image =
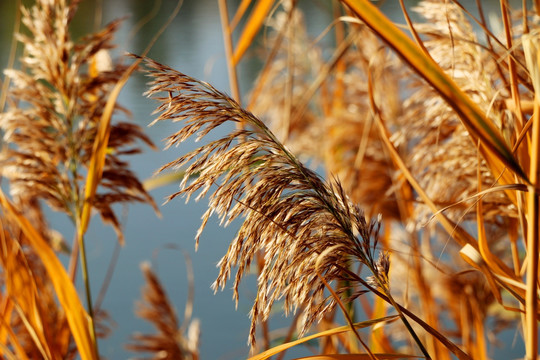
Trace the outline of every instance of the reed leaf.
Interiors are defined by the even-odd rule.
[[[235,13],[233,18],[232,18],[230,26],[231,30],[231,32],[234,31],[234,30],[247,10],[251,4],[253,0],[242,0]]]
[[[247,360],[264,360],[285,350],[298,345],[317,338],[326,337],[335,335],[351,331],[350,326],[346,325],[317,333],[283,344],[274,347],[261,353],[251,357]],[[358,329],[375,326],[375,325],[393,321],[399,318],[393,314],[392,316],[388,316],[356,323],[354,324],[354,328]]]
[[[4,233],[2,247],[4,251],[2,255],[2,266],[7,276],[6,283],[6,289],[14,301],[14,307],[24,326],[27,333],[31,339],[35,349],[40,352],[34,355],[43,357],[45,359],[53,359],[53,352],[50,347],[52,343],[48,341],[44,330],[48,326],[42,317],[42,313],[38,301],[39,296],[46,297],[46,294],[40,293],[46,290],[38,288],[27,260],[21,252],[21,246],[18,244],[14,246],[13,241],[7,233]]]
[[[28,357],[22,344],[21,343],[22,339],[15,332],[9,321],[13,315],[15,306],[11,298],[6,298],[2,305],[3,305],[2,312],[0,318],[0,353],[10,359],[13,354],[12,354],[10,350],[14,351],[17,356],[16,359],[27,360]],[[9,343],[11,349],[7,347]]]
[[[0,191],[0,203],[6,214],[16,222],[28,239],[34,249],[39,256],[45,267],[56,292],[59,302],[64,309],[74,339],[78,347],[80,356],[84,360],[98,359],[90,332],[89,315],[84,309],[74,286],[61,263],[54,252],[38,232],[32,225],[16,208],[6,197],[2,191]]]
[[[108,98],[102,115],[98,124],[98,131],[95,138],[92,152],[88,168],[88,172],[86,180],[84,199],[85,199],[81,213],[80,222],[78,233],[79,238],[82,239],[87,230],[89,223],[91,210],[93,206],[93,200],[102,177],[111,129],[110,124],[113,112],[114,112],[117,99],[123,87],[137,67],[139,62],[137,60],[125,71],[120,79],[115,85]]]
[[[254,39],[266,18],[266,16],[274,4],[275,0],[259,0],[252,12],[241,34],[232,59],[233,66],[239,63],[245,52],[251,45]]]

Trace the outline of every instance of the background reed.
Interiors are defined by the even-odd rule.
[[[328,50],[309,37],[298,2],[262,0],[252,5],[244,0],[233,15],[221,1],[224,39],[239,39],[226,45],[234,100],[212,86],[147,58],[143,61],[151,79],[147,95],[159,100],[157,121],[172,120],[180,129],[168,137],[168,147],[176,146],[193,136],[199,140],[227,122],[236,124],[235,130],[180,157],[159,170],[182,170],[181,189],[169,197],[209,197],[209,205],[196,240],[214,213],[226,225],[237,220],[241,226],[221,261],[214,289],[223,288],[235,271],[234,296],[238,302],[238,285],[253,267],[258,272],[257,295],[252,308],[249,339],[255,359],[265,359],[316,338],[320,340],[317,355],[337,359],[426,357],[436,359],[489,359],[499,328],[521,327],[527,359],[536,359],[538,303],[538,149],[540,138],[538,119],[538,37],[535,7],[512,9],[505,0],[500,0],[500,34],[493,34],[480,7],[478,19],[456,1],[423,0],[414,10],[423,20],[408,23],[407,33],[388,20],[367,0],[347,0],[331,3],[335,21],[328,27],[336,45]],[[42,1],[22,13],[22,23],[32,36],[17,35],[24,48],[21,70],[7,70],[13,85],[7,92],[7,107],[0,117],[5,143],[1,171],[9,186],[11,197],[0,194],[2,209],[2,322],[0,329],[3,355],[9,358],[99,358],[98,337],[106,334],[100,311],[94,311],[85,261],[85,234],[93,208],[114,228],[121,243],[124,236],[112,204],[136,201],[156,205],[123,158],[139,151],[137,143],[153,144],[139,127],[110,118],[124,109],[115,104],[115,96],[132,69],[107,57],[118,21],[77,43],[70,38],[68,26],[78,3]],[[198,358],[196,324],[188,315],[181,325],[156,275],[146,266],[142,268],[148,283],[138,314],[156,324],[158,335],[136,335],[129,347],[136,352],[148,351],[156,358]],[[265,63],[249,94],[243,98],[235,84],[237,64],[255,48],[255,37],[265,25]],[[297,314],[284,343],[275,346],[268,330],[270,312],[279,302],[287,313]],[[42,204],[63,212],[74,222],[73,244],[49,229]],[[86,307],[73,287],[79,253],[86,286]],[[73,260],[66,271],[56,254],[70,248]],[[298,159],[308,159],[325,169],[316,173]]]

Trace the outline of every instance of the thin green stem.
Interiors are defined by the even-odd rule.
[[[78,223],[77,225],[77,242],[79,247],[79,251],[81,260],[81,269],[85,292],[89,318],[91,340],[94,347],[95,353],[99,356],[97,336],[96,335],[94,316],[93,305],[92,300],[90,283],[87,260],[84,238],[84,236]]]

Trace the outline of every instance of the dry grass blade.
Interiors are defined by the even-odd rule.
[[[527,216],[528,220],[527,239],[527,281],[526,304],[527,340],[526,346],[528,359],[533,359],[537,356],[538,350],[538,309],[539,311],[538,297],[539,261],[538,257],[540,237],[540,223],[539,219],[540,211],[540,195],[538,190],[538,186],[540,177],[540,168],[539,164],[540,154],[540,99],[537,94],[535,101],[535,113],[531,121],[533,121],[533,138],[531,156],[531,166],[530,173],[532,184],[527,195]]]
[[[11,317],[13,312],[14,306],[13,302],[9,298],[4,301],[3,311],[0,315],[0,325],[1,337],[0,341],[1,349],[0,354],[1,354],[9,358],[11,354],[10,350],[7,345],[9,340],[10,347],[17,355],[17,359],[23,360],[27,360],[28,357],[25,351],[21,342],[22,340],[15,334],[14,330],[10,325],[8,321]]]
[[[302,308],[305,316],[302,323],[302,333],[314,322],[335,306],[335,301],[324,296],[325,285],[315,274],[315,264],[320,254],[325,253],[320,265],[320,271],[328,282],[341,279],[343,273],[334,264],[346,264],[352,261],[363,263],[376,272],[377,235],[380,224],[376,221],[368,222],[359,208],[351,203],[338,182],[328,184],[301,163],[274,135],[260,120],[242,108],[233,100],[213,87],[151,60],[146,60],[151,80],[148,95],[160,101],[158,121],[169,119],[176,122],[183,122],[180,130],[168,138],[167,147],[175,146],[193,136],[199,140],[218,127],[228,122],[246,124],[251,129],[238,129],[223,137],[193,151],[164,166],[160,170],[187,166],[180,191],[170,196],[169,200],[181,195],[203,197],[211,191],[209,208],[203,217],[203,222],[197,234],[197,242],[210,216],[215,212],[226,225],[240,217],[244,218],[239,231],[219,264],[220,272],[213,286],[217,289],[224,287],[233,268],[237,267],[234,286],[234,297],[238,299],[238,285],[258,252],[264,250],[264,266],[258,279],[258,294],[251,311],[252,325],[250,340],[254,342],[256,322],[268,319],[273,302],[283,298],[287,313]],[[335,246],[335,251],[326,254],[324,250]]]
[[[249,358],[249,360],[264,360],[285,350],[298,345],[317,338],[331,336],[336,335],[342,333],[351,331],[350,325],[339,327],[321,332],[307,336],[297,340],[276,346],[266,351],[256,355]],[[370,320],[353,324],[355,329],[359,329],[373,326],[384,323],[393,321],[397,319],[398,317],[394,315],[393,316],[389,316]]]
[[[14,302],[14,307],[18,316],[23,324],[26,333],[30,339],[30,343],[34,349],[30,349],[29,344],[25,345],[26,353],[42,357],[45,359],[52,359],[52,351],[49,346],[53,345],[47,341],[45,331],[40,330],[48,328],[46,322],[43,318],[38,305],[38,296],[46,297],[45,289],[39,289],[35,281],[31,270],[28,261],[22,253],[21,244],[14,244],[14,242],[7,232],[2,233],[2,254],[0,262],[6,275],[6,290],[10,295]],[[19,334],[20,339],[26,337],[22,334]],[[9,315],[6,320],[12,318]]]
[[[178,183],[184,178],[184,171],[177,171],[172,173],[163,174],[146,179],[143,183],[143,185],[146,191],[149,191],[165,186]]]
[[[527,358],[532,359],[536,357],[538,352],[538,313],[539,309],[538,298],[539,261],[538,257],[540,238],[540,194],[538,188],[540,181],[540,85],[538,78],[540,71],[540,41],[537,34],[533,35],[524,37],[524,43],[527,66],[530,71],[535,92],[533,117],[528,121],[532,121],[532,138],[530,148],[530,167],[529,171],[531,184],[528,188],[526,217],[527,215],[527,276],[526,280],[527,284],[526,297],[526,350]]]
[[[125,71],[120,79],[115,85],[109,96],[97,127],[98,131],[95,138],[86,181],[84,197],[85,201],[82,209],[78,231],[78,235],[81,240],[88,228],[91,210],[94,205],[93,200],[95,197],[98,186],[101,181],[105,165],[107,149],[111,132],[111,128],[110,124],[112,116],[116,106],[116,101],[123,87],[137,67],[139,62],[135,62]],[[149,196],[147,200],[154,204]]]
[[[28,359],[25,357],[16,357],[16,355],[9,350],[6,346],[0,343],[0,353],[1,353],[5,356],[6,360],[13,360]]]
[[[88,314],[84,309],[81,303],[75,288],[62,265],[51,248],[31,224],[11,203],[0,190],[0,203],[5,211],[22,230],[41,259],[53,284],[60,303],[65,310],[67,319],[72,332],[73,337],[78,347],[80,356],[84,360],[98,358],[94,348],[88,321]]]
[[[232,31],[235,31],[234,30],[238,24],[251,3],[252,3],[252,0],[242,0],[235,13],[230,25]]]
[[[233,66],[237,65],[241,59],[245,52],[249,47],[266,18],[266,16],[270,10],[275,1],[276,0],[259,0],[256,6],[250,16],[245,27],[242,32],[232,59]]]

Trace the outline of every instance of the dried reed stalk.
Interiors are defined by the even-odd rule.
[[[75,227],[80,231],[82,210],[89,201],[105,222],[112,225],[120,242],[123,242],[123,232],[112,205],[136,201],[151,204],[157,211],[157,207],[125,160],[125,155],[140,153],[139,143],[154,146],[138,125],[127,122],[114,122],[111,126],[104,169],[96,196],[90,199],[85,197],[84,182],[90,160],[94,154],[94,144],[110,93],[123,75],[127,67],[111,59],[110,51],[114,46],[111,40],[121,21],[114,21],[101,30],[76,42],[71,39],[69,28],[79,1],[55,0],[39,0],[31,7],[21,7],[21,19],[26,31],[14,35],[23,47],[20,70],[10,69],[4,71],[13,85],[7,93],[8,109],[0,115],[0,128],[3,133],[5,144],[0,155],[0,175],[9,181],[8,185],[17,209],[2,195],[3,210],[20,221],[22,233],[12,236],[26,253],[39,256],[47,269],[48,286],[54,285],[60,304],[70,327],[61,319],[34,327],[32,339],[35,345],[47,343],[39,340],[57,327],[62,327],[63,335],[57,339],[68,346],[64,335],[70,336],[69,330],[77,343],[79,354],[83,359],[98,358],[97,339],[93,318],[102,314],[93,314],[84,247],[81,252],[88,307],[88,314],[82,309],[74,287],[60,262],[42,238],[59,249],[66,248],[65,244],[56,240],[56,232],[49,229],[40,206],[45,203],[54,210],[64,212],[72,221]],[[44,344],[41,353],[44,358],[60,358],[68,355],[67,350],[47,352]],[[78,246],[85,245],[82,240],[73,246],[72,259],[76,259]],[[14,275],[12,266],[4,268],[8,276]],[[117,105],[114,109],[127,115],[128,111]],[[49,344],[53,346],[57,340],[51,339]],[[10,294],[19,301],[18,294]],[[31,241],[25,240],[24,233]],[[31,276],[39,277],[37,272]]]

